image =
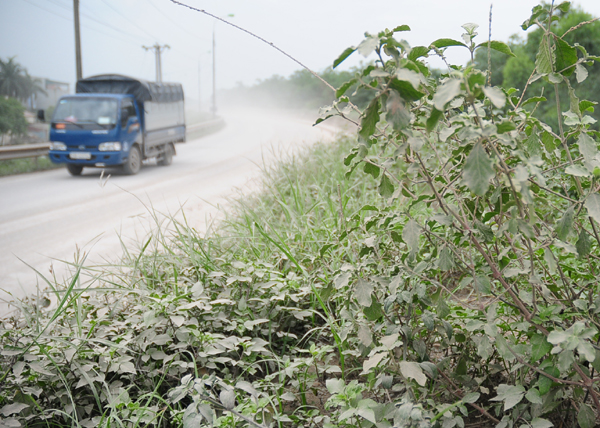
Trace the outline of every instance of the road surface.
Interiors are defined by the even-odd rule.
[[[201,232],[219,211],[215,206],[222,204],[239,189],[250,192],[252,179],[258,176],[263,159],[272,159],[274,153],[289,151],[319,141],[330,141],[336,134],[336,129],[325,124],[313,127],[311,121],[282,114],[237,112],[233,111],[223,115],[228,126],[215,134],[178,145],[172,166],[145,165],[136,176],[126,176],[107,169],[102,176],[100,169],[84,169],[82,177],[72,177],[63,169],[0,178],[0,301],[0,317],[15,310],[5,302],[33,294],[45,287],[45,282],[34,270],[47,277],[55,276],[60,282],[68,277],[69,263],[86,256],[86,265],[118,262],[123,253],[121,242],[135,252],[148,234],[157,227],[152,212],[181,217],[182,209],[189,224]]]

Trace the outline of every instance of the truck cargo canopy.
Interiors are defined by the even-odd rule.
[[[76,93],[99,93],[122,94],[129,94],[134,96],[136,100],[141,102],[148,101],[163,103],[179,101],[184,100],[182,85],[178,83],[164,83],[150,82],[126,76],[113,74],[93,76],[77,81],[76,88]]]

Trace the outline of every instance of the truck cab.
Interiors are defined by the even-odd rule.
[[[49,156],[52,162],[66,164],[68,171],[73,175],[80,175],[85,167],[110,167],[119,166],[128,174],[136,174],[141,167],[142,160],[155,157],[160,165],[170,165],[175,151],[174,142],[185,141],[185,124],[183,112],[183,92],[180,85],[152,83],[117,75],[102,75],[80,80],[77,84],[77,94],[62,97],[59,101],[52,117],[49,134],[51,145]]]

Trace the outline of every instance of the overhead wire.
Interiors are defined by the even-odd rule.
[[[130,33],[100,20],[92,16],[88,13],[80,12],[81,16],[101,26],[126,36],[132,40],[125,39],[92,26],[88,23],[82,22],[82,26],[88,29],[129,44],[136,45],[148,42],[142,36]],[[162,18],[169,21],[180,30],[203,42],[208,41],[190,31],[171,18],[158,8],[151,0],[147,0],[150,5],[160,14]],[[126,20],[130,24],[148,36],[155,40],[160,39],[138,25],[105,0],[101,1],[114,12]],[[32,0],[22,0],[37,8],[70,22],[73,22],[73,16],[65,16],[39,4]],[[60,0],[44,0],[70,12],[73,10],[70,6],[60,2]],[[189,52],[183,51],[175,47],[171,47],[171,51],[189,59]],[[165,73],[169,75],[174,73]],[[181,74],[176,72],[174,74]]]
[[[138,36],[131,34],[110,25],[102,22],[86,14],[80,14],[100,25],[104,26],[120,33],[126,35],[130,37],[138,38]],[[66,17],[54,11],[44,7],[36,3],[31,0],[22,0],[36,7],[70,22],[73,22],[73,17]],[[83,24],[89,29],[95,31],[118,40],[127,42],[133,44],[137,44],[141,42],[134,42],[129,40],[125,40],[109,33],[107,33],[99,29]],[[73,10],[63,4],[57,3],[52,0],[46,0],[56,5],[68,10]]]
[[[199,36],[191,31],[190,31],[177,22],[172,19],[157,7],[153,2],[153,0],[147,0],[149,4],[157,10],[161,15],[172,23],[179,29],[183,31],[204,42],[209,42],[209,41]]]
[[[114,7],[109,4],[106,0],[101,0],[102,2],[120,16],[127,20],[129,23],[143,32],[147,35],[156,40],[159,40],[152,34],[151,34],[147,31],[135,23],[131,18],[124,15]]]
[[[207,40],[203,39],[196,34],[189,31],[173,20],[167,15],[162,12],[151,0],[147,0],[150,5],[154,7],[158,12],[160,14],[161,18],[165,18],[175,25],[178,29],[190,34],[195,38],[199,39],[200,41],[207,42]],[[158,42],[159,38],[155,37],[144,29],[133,22],[130,18],[126,16],[121,12],[113,6],[106,0],[101,0],[102,2],[120,16],[127,20],[130,23],[145,33],[152,37]],[[182,55],[189,56],[189,53],[181,50],[173,46],[168,47],[173,51]]]

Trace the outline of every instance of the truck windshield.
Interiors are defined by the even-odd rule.
[[[93,129],[104,129],[113,128],[117,122],[118,104],[117,99],[91,97],[87,98],[80,97],[76,98],[65,98],[60,100],[55,110],[52,123],[61,122],[67,124],[68,128]]]

